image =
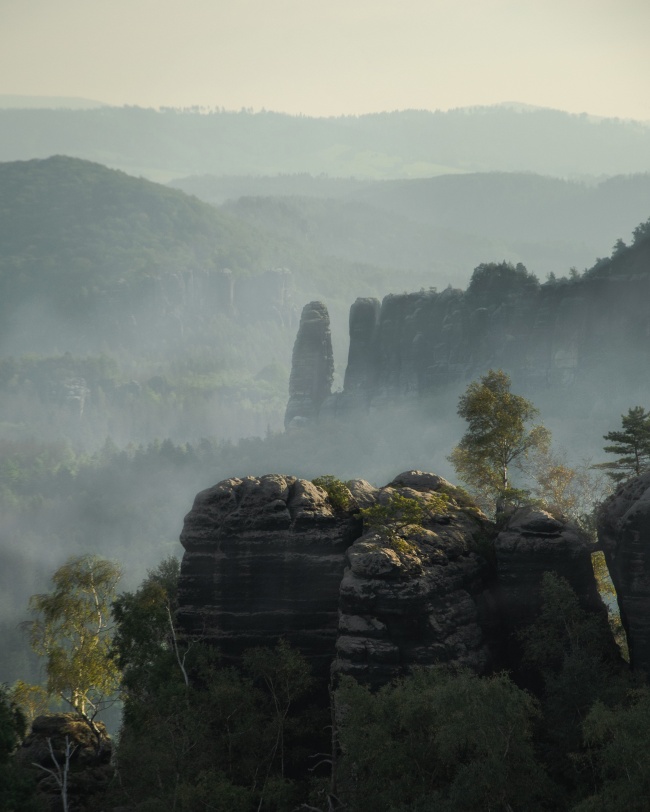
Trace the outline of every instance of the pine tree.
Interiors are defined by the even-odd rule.
[[[606,453],[619,455],[618,459],[613,462],[601,463],[594,467],[606,470],[608,474],[614,481],[619,482],[641,474],[645,471],[650,470],[650,412],[646,412],[640,405],[629,409],[627,415],[621,415],[622,430],[610,432],[602,437],[611,443],[603,448]]]

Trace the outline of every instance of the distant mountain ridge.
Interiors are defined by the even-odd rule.
[[[650,173],[615,177],[593,184],[523,173],[467,173],[420,179],[366,182],[297,175],[255,178],[223,178],[203,176],[175,181],[172,185],[194,194],[255,225],[327,255],[430,274],[430,286],[465,285],[473,268],[488,258],[522,263],[543,278],[552,273],[565,276],[574,265],[578,270],[592,265],[596,257],[607,256],[618,238],[627,239],[633,225],[650,216]]]
[[[9,161],[63,154],[84,158],[159,180],[199,173],[230,174],[326,173],[332,176],[378,178],[423,177],[453,172],[528,171],[564,177],[642,172],[650,170],[650,128],[642,123],[608,119],[601,120],[545,109],[521,110],[504,107],[483,107],[442,112],[412,110],[322,119],[268,112],[187,111],[105,107],[92,110],[0,110],[0,160]]]

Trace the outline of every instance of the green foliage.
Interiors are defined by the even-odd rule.
[[[197,270],[221,268],[247,269],[266,260],[273,267],[272,251],[264,257],[272,238],[263,245],[254,230],[210,206],[180,192],[85,161],[57,155],[45,160],[1,164],[0,177],[5,212],[0,229],[3,251],[0,260],[0,290],[4,307],[40,287],[42,294],[69,315],[75,315],[75,307],[95,308],[104,301],[126,301],[129,294],[139,299],[152,289],[152,281],[183,268]]]
[[[528,470],[535,483],[533,494],[543,508],[556,515],[565,515],[577,524],[584,533],[595,541],[596,537],[596,510],[611,491],[611,483],[604,474],[595,470],[589,459],[575,466],[568,465],[565,454],[549,450],[535,455]]]
[[[36,618],[26,623],[30,643],[37,654],[46,658],[47,692],[66,701],[76,712],[92,720],[116,691],[119,683],[118,668],[110,655],[112,635],[110,608],[122,570],[114,563],[92,555],[72,559],[57,569],[52,578],[54,589],[49,594],[33,595],[30,600],[30,609]]]
[[[524,265],[519,263],[515,266],[507,262],[500,263],[484,263],[475,268],[466,293],[478,306],[482,306],[485,302],[502,302],[517,298],[524,298],[534,294],[539,288],[539,282],[533,273],[528,272]]]
[[[158,677],[149,681],[149,691],[127,693],[124,721],[117,749],[116,763],[121,780],[112,793],[115,804],[127,802],[138,811],[173,808],[181,812],[195,812],[197,808],[225,812],[232,810],[270,809],[291,812],[306,792],[294,775],[306,775],[305,750],[300,741],[306,730],[302,718],[305,696],[312,684],[309,668],[300,654],[282,640],[274,649],[252,649],[244,654],[242,669],[223,667],[213,649],[197,643],[187,650],[187,667],[193,678],[187,687],[164,649],[150,666]]]
[[[26,720],[22,710],[12,697],[7,685],[0,685],[0,764],[4,764],[20,744],[26,732]]]
[[[573,808],[572,812],[646,812],[650,795],[650,690],[646,687],[632,692],[625,702],[615,708],[609,707],[603,702],[596,702],[585,719],[583,727],[585,744],[589,747],[590,760],[595,769],[597,786],[594,792]]]
[[[630,676],[614,644],[605,613],[588,612],[580,606],[577,596],[566,580],[551,572],[545,572],[542,582],[542,606],[537,620],[519,635],[523,645],[524,662],[540,676],[543,686],[543,721],[540,732],[540,749],[552,775],[566,786],[585,791],[589,779],[581,760],[581,723],[594,703],[599,701],[611,706],[622,700],[631,685]]]
[[[341,796],[353,812],[412,810],[449,811],[495,809],[539,810],[552,808],[550,784],[535,756],[532,740],[533,726],[539,714],[535,700],[527,693],[517,688],[504,673],[482,679],[464,670],[454,674],[438,669],[420,670],[373,693],[350,678],[343,679],[335,694],[342,752],[338,781]]]
[[[14,810],[22,812],[37,812],[42,808],[34,798],[34,783],[33,778],[14,764],[11,757],[19,746],[26,733],[26,719],[21,709],[13,699],[7,685],[0,685],[0,810]]]
[[[633,244],[636,245],[650,240],[650,217],[648,219],[634,228],[633,233]]]
[[[459,476],[477,495],[493,499],[506,496],[511,487],[509,479],[509,467],[513,464],[520,467],[532,453],[547,450],[550,442],[550,432],[542,425],[527,426],[537,416],[538,411],[531,402],[521,396],[510,393],[510,377],[501,370],[491,370],[477,382],[472,382],[459,400],[458,414],[468,422],[468,428],[460,442],[449,457]]]
[[[269,771],[277,757],[281,779],[285,777],[285,736],[289,714],[296,701],[308,692],[313,682],[309,666],[299,652],[292,647],[282,638],[275,649],[255,648],[245,652],[243,659],[244,670],[250,674],[254,681],[261,683],[271,700],[275,713],[276,740],[272,750]]]
[[[611,443],[603,448],[606,453],[620,455],[616,461],[599,464],[593,467],[606,470],[609,477],[617,483],[639,475],[650,468],[650,412],[646,412],[640,405],[629,409],[627,415],[621,415],[622,430],[610,432],[603,437]]]
[[[123,592],[113,601],[112,611],[116,626],[111,651],[122,673],[122,690],[126,695],[143,698],[151,688],[151,683],[155,676],[155,667],[163,660],[167,665],[169,658],[163,656],[172,652],[174,631],[173,620],[177,607],[177,590],[180,567],[179,560],[171,555],[150,572],[136,592]]]
[[[323,475],[312,480],[313,484],[325,490],[329,499],[333,506],[340,510],[346,511],[350,509],[353,503],[352,496],[347,486],[343,482],[332,475]]]
[[[29,725],[36,717],[48,712],[51,702],[51,698],[43,687],[39,685],[28,684],[21,680],[17,680],[11,687],[10,692],[11,701],[20,709]]]
[[[387,539],[392,539],[408,527],[414,525],[421,525],[424,519],[425,513],[422,505],[418,500],[406,497],[395,490],[385,504],[376,503],[360,511],[366,529],[374,530]],[[440,505],[445,502],[441,497]]]

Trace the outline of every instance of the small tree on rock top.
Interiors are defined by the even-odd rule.
[[[528,425],[538,416],[538,411],[529,400],[510,391],[511,382],[509,376],[501,370],[491,370],[477,381],[471,383],[459,400],[458,414],[468,422],[467,431],[449,457],[458,475],[473,491],[487,500],[508,496],[512,491],[509,472],[512,465],[520,467],[533,452],[548,451],[550,443],[550,432],[542,425]]]
[[[629,409],[627,415],[621,415],[621,430],[610,432],[603,437],[612,443],[604,447],[604,452],[619,455],[618,459],[612,462],[601,463],[593,467],[606,470],[608,475],[616,482],[620,482],[642,473],[650,468],[650,413],[645,411],[640,405]]]

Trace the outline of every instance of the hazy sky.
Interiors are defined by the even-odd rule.
[[[313,115],[327,115],[411,108],[441,109],[514,100],[579,112],[650,120],[650,0],[307,0],[0,0],[0,94],[79,96],[119,105],[252,107]]]

